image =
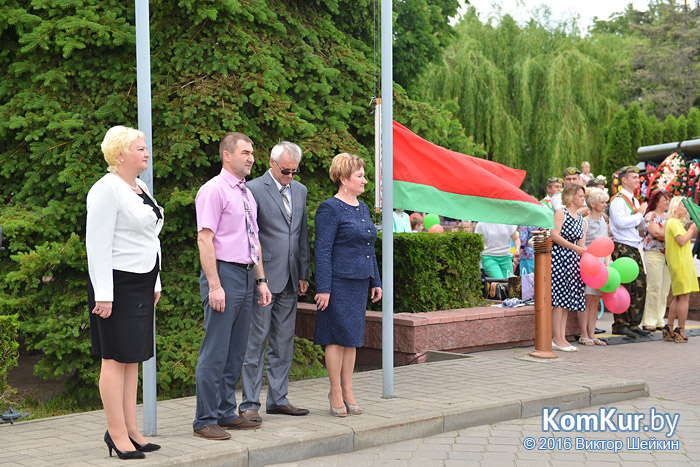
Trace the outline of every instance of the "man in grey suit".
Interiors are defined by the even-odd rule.
[[[269,345],[267,356],[268,391],[266,405],[266,414],[305,415],[310,412],[306,409],[295,408],[287,399],[288,375],[292,363],[294,347],[294,335],[298,296],[307,292],[310,270],[306,201],[307,191],[306,186],[292,179],[298,170],[302,154],[301,149],[296,144],[284,141],[275,146],[271,151],[270,168],[266,173],[247,184],[257,203],[260,243],[266,246],[263,252],[263,263],[272,297],[271,303],[265,307],[254,302],[245,358],[242,371],[242,402],[239,407],[241,418],[257,422],[261,421],[259,413],[265,348]]]

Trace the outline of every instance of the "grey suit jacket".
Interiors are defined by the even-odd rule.
[[[307,188],[302,184],[294,180],[290,184],[292,199],[292,218],[291,227],[286,220],[286,213],[282,196],[278,190],[276,184],[269,171],[246,184],[256,200],[258,213],[257,217],[262,254],[263,264],[271,293],[279,293],[283,291],[291,276],[294,291],[298,291],[298,280],[309,280],[310,274],[310,260],[306,204]]]

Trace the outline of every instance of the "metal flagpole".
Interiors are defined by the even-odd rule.
[[[393,382],[393,267],[393,88],[392,21],[393,17],[392,8],[392,0],[382,0],[381,5],[381,84],[382,106],[382,217],[382,271],[383,287],[382,310],[382,398],[392,398],[394,393]]]
[[[149,18],[149,9],[148,0],[135,0],[136,51],[137,73],[138,128],[144,133],[148,150],[151,155],[148,161],[148,169],[139,176],[147,185],[151,193],[154,194],[153,181],[153,156],[152,133],[151,98],[150,49]],[[143,363],[143,407],[144,435],[149,436],[157,435],[157,403],[155,341],[155,313],[154,316],[154,357]]]

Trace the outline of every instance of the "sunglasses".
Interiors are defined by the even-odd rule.
[[[547,179],[547,185],[551,185],[555,183],[558,183],[563,184],[563,182],[562,178],[558,177],[549,177],[551,178]]]
[[[282,174],[286,176],[291,175],[296,175],[298,172],[299,174],[299,169],[294,170],[286,169],[282,169],[277,162],[273,160]]]

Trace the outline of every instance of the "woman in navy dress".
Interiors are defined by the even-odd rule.
[[[331,179],[338,188],[338,194],[320,204],[315,217],[315,270],[317,290],[315,297],[317,309],[314,343],[325,347],[325,360],[331,386],[329,396],[331,415],[343,417],[349,414],[360,414],[362,410],[355,401],[352,389],[352,377],[355,363],[356,349],[364,344],[365,313],[368,291],[373,302],[380,300],[382,295],[381,283],[374,248],[376,237],[376,229],[372,222],[368,205],[356,198],[362,194],[367,183],[364,172],[365,161],[357,156],[345,153],[341,153],[334,157],[329,173]]]
[[[566,187],[562,195],[563,207],[554,213],[555,228],[551,232],[551,238],[554,244],[552,248],[551,258],[552,274],[552,349],[569,352],[579,350],[574,346],[570,345],[566,338],[566,324],[569,311],[585,312],[585,286],[580,274],[580,258],[586,250],[585,246],[586,228],[583,218],[577,211],[585,206],[584,187],[573,184]]]

